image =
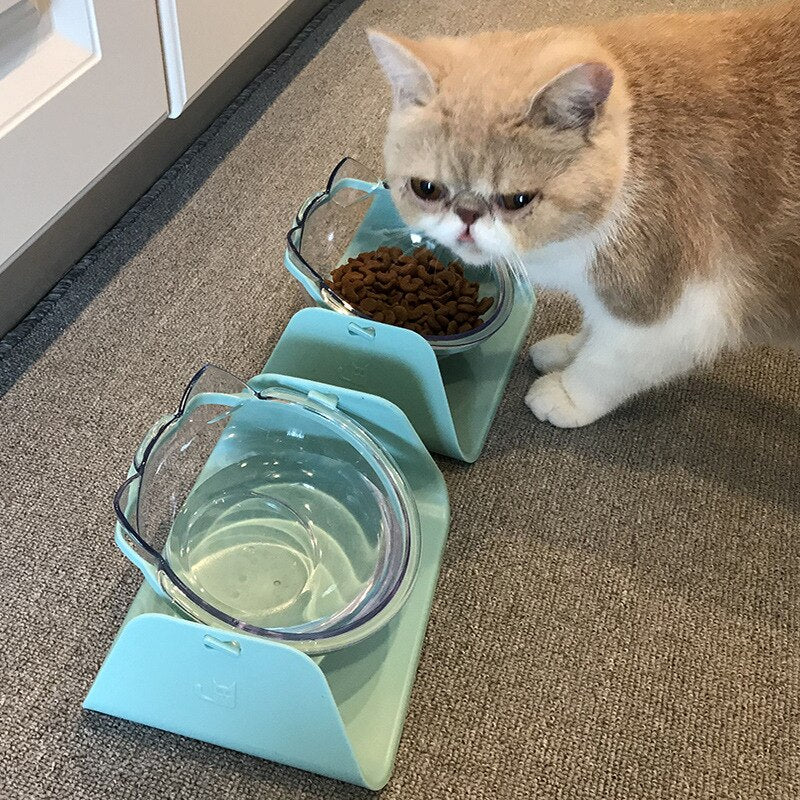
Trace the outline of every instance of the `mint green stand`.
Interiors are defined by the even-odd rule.
[[[322,308],[306,308],[292,317],[266,367],[269,372],[316,380],[384,397],[402,409],[429,450],[471,463],[479,456],[520,349],[525,340],[534,308],[533,297],[519,288],[509,319],[492,337],[469,351],[438,359],[424,338],[416,333],[396,326],[360,320]]]
[[[422,549],[418,576],[407,604],[385,628],[353,647],[312,658],[294,648],[262,638],[218,629],[185,619],[145,583],[138,592],[121,629],[85,701],[83,707],[374,789],[382,787],[390,777],[423,640],[450,518],[445,481],[407,418],[397,407],[383,399],[342,388],[280,375],[260,375],[249,383],[255,389],[278,385],[307,392],[314,390],[338,396],[340,409],[364,425],[393,456],[414,492],[420,517]]]

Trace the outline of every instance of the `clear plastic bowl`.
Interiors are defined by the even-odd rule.
[[[121,527],[121,547],[159,592],[196,620],[283,641],[313,654],[351,645],[383,626],[401,608],[413,584],[419,560],[419,524],[414,496],[392,459],[366,430],[321,397],[276,387],[257,392],[222,370],[208,366],[192,378],[176,414],[157,427],[135,461],[132,475],[118,491],[115,504]]]
[[[385,247],[399,247],[407,255],[423,246],[431,250],[439,261],[446,264],[459,259],[446,248],[406,226],[394,206],[389,190],[383,182],[375,180],[364,166],[347,157],[338,164],[329,179],[325,190],[306,201],[287,236],[288,244],[284,260],[287,268],[302,285],[314,303],[355,317],[368,318],[335,292],[331,286],[331,274],[334,269],[360,253]],[[507,264],[498,262],[479,266],[464,264],[465,277],[480,284],[479,297],[491,296],[495,300],[482,325],[466,333],[424,337],[439,356],[465,351],[479,344],[495,333],[508,319],[514,303],[514,278]]]

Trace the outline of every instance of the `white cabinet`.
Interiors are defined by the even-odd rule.
[[[0,267],[63,210],[168,112],[156,4],[151,0],[0,0]]]
[[[169,96],[170,116],[176,117],[195,96],[284,9],[291,4],[289,0],[178,0],[158,0]]]
[[[263,66],[276,56],[323,5],[326,0],[0,0],[0,336],[13,327],[153,182]]]

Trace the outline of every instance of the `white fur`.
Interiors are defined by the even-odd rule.
[[[421,216],[417,224],[420,229],[437,241],[442,243],[464,262],[475,264],[484,264],[493,258],[503,258],[512,249],[510,237],[497,221],[489,214],[484,214],[471,227],[471,233],[475,244],[466,244],[458,241],[459,235],[463,233],[465,228],[464,224],[450,207],[438,213],[426,213]]]
[[[617,318],[610,314],[596,293],[589,278],[589,272],[598,246],[613,234],[616,225],[627,213],[630,197],[621,194],[611,215],[593,234],[550,245],[528,255],[525,264],[532,282],[544,287],[566,292],[576,298],[583,310],[583,328],[574,339],[551,337],[531,347],[531,357],[537,369],[547,373],[532,383],[525,401],[537,418],[560,427],[579,427],[593,422],[637,394],[686,373],[696,365],[710,360],[737,338],[731,315],[731,294],[721,282],[697,282],[687,284],[674,308],[661,320],[651,325],[637,325]]]
[[[562,333],[556,334],[539,341],[530,348],[530,356],[535,368],[543,374],[563,369],[570,364],[583,342],[585,327],[579,335]]]
[[[735,331],[730,321],[728,292],[721,284],[707,282],[687,284],[679,301],[664,319],[650,326],[637,325],[620,320],[607,313],[597,298],[588,304],[583,343],[563,370],[552,372],[534,381],[526,397],[526,403],[538,418],[560,427],[577,427],[591,423],[612,410],[632,396],[687,372],[697,364],[710,360],[724,347],[735,342]],[[581,293],[592,293],[588,283]]]
[[[566,292],[575,297],[585,310],[589,307],[593,307],[599,302],[589,282],[588,273],[596,251],[595,240],[589,236],[581,236],[569,240],[548,245],[528,254],[524,260],[525,267],[532,282],[546,289]]]

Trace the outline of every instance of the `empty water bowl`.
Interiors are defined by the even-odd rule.
[[[388,187],[357,162],[348,158],[341,161],[329,178],[326,189],[306,201],[297,216],[295,224],[288,234],[288,244],[284,260],[286,267],[301,284],[314,304],[357,317],[370,318],[333,289],[332,272],[360,254],[384,248],[397,248],[409,256],[424,246],[443,266],[459,260],[451,251],[404,224],[393,203]],[[509,265],[501,261],[483,265],[462,265],[466,279],[479,283],[479,298],[492,297],[492,304],[481,325],[467,332],[424,336],[438,356],[466,351],[491,337],[506,321],[513,307],[515,282]]]
[[[130,476],[117,493],[118,543],[155,589],[196,620],[284,641],[310,653],[326,652],[359,641],[385,624],[400,609],[413,584],[419,557],[419,524],[414,496],[392,458],[364,428],[336,408],[335,398],[281,388],[254,390],[228,373],[209,365],[192,379],[175,414],[160,424],[140,451]]]

